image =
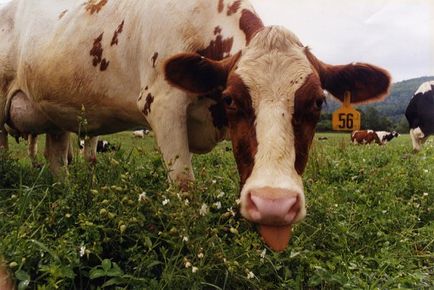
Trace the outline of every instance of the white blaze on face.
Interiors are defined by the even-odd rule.
[[[294,35],[288,31],[277,27],[271,27],[259,32],[244,52],[235,72],[239,75],[249,90],[256,119],[256,136],[258,144],[257,153],[254,159],[254,167],[241,192],[241,201],[246,205],[248,193],[252,190],[267,187],[285,189],[299,194],[301,209],[294,222],[303,219],[305,215],[303,186],[301,176],[295,171],[295,161],[296,157],[292,119],[294,111],[295,92],[302,86],[306,79],[312,72],[311,66],[304,53],[302,45]],[[240,210],[244,216],[249,217],[244,207]]]

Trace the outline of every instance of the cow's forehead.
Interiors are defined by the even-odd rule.
[[[251,94],[253,106],[257,106],[259,101],[271,101],[279,98],[293,99],[296,91],[305,81],[308,75],[312,73],[312,67],[305,54],[303,45],[294,34],[284,28],[275,26],[265,28],[256,35],[248,46],[244,50],[236,68],[235,72],[241,78]]]

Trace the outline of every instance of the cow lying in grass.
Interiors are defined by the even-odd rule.
[[[384,69],[365,63],[352,63],[345,65],[330,65],[319,60],[292,32],[281,26],[264,26],[248,0],[233,1],[175,0],[84,1],[14,0],[0,10],[0,101],[8,108],[6,115],[0,117],[0,128],[6,123],[17,131],[35,134],[47,133],[50,147],[47,157],[51,170],[57,174],[66,170],[69,134],[80,131],[84,114],[87,134],[94,136],[142,127],[151,128],[168,169],[169,179],[186,188],[194,178],[191,161],[192,153],[207,153],[225,138],[231,140],[240,178],[240,212],[248,220],[257,224],[264,241],[276,251],[286,249],[293,224],[303,220],[306,214],[305,199],[302,178],[326,90],[343,102],[345,92],[351,91],[354,104],[380,100],[389,93],[390,76]]]

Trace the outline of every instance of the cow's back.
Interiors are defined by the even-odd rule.
[[[37,1],[17,0],[14,32],[10,33],[14,39],[18,53],[17,59],[12,65],[16,73],[16,83],[15,88],[23,91],[39,104],[42,110],[57,124],[65,124],[63,129],[76,132],[76,115],[85,114],[89,121],[90,126],[89,130],[98,133],[109,133],[133,127],[147,125],[142,113],[137,108],[137,99],[143,90],[159,81],[164,86],[168,85],[163,80],[162,68],[165,58],[182,51],[199,52],[210,58],[220,59],[241,49],[246,43],[246,36],[239,28],[239,15],[244,6],[251,7],[247,1],[239,2],[235,8],[217,1],[212,5],[207,1],[194,0],[184,1],[165,0],[155,1],[127,0],[120,1],[102,0],[90,0],[83,3],[72,0],[43,0]],[[100,128],[111,128],[107,132]],[[166,90],[160,86],[156,90]],[[154,95],[159,95],[159,91],[154,91]]]

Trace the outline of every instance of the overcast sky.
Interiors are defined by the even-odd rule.
[[[421,76],[434,76],[434,0],[251,0],[257,12],[267,25],[275,24],[282,25],[295,32],[303,43],[311,48],[315,55],[323,61],[333,64],[342,64],[357,61],[368,62],[382,66],[391,71],[394,81],[398,81]],[[0,0],[0,3],[8,1]]]
[[[267,25],[274,24],[282,25],[296,33],[304,45],[309,46],[317,57],[328,63],[335,64],[342,64],[357,61],[368,62],[382,66],[391,71],[394,82],[421,76],[434,76],[434,0],[296,0],[251,0],[257,12]]]

